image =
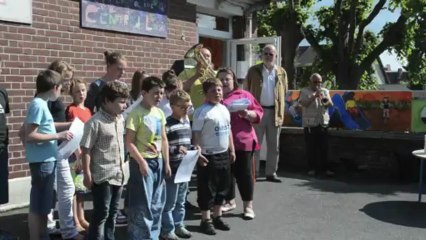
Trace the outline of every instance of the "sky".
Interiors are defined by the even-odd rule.
[[[395,22],[399,15],[400,11],[397,10],[393,13],[387,10],[382,10],[379,14],[367,27],[367,29],[377,33],[380,32],[384,25],[389,22]],[[385,66],[389,64],[392,71],[397,71],[397,69],[402,67],[401,63],[397,58],[395,54],[386,51],[380,55],[383,65]],[[333,5],[334,0],[322,0],[314,6],[314,10],[316,10],[323,6],[328,6]],[[301,45],[310,45],[306,41],[302,41]],[[310,21],[315,21],[315,19],[311,19]]]

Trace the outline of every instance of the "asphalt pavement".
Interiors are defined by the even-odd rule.
[[[426,239],[426,203],[417,203],[417,183],[404,184],[395,182],[382,182],[369,179],[319,178],[309,177],[302,173],[285,173],[279,174],[283,181],[282,183],[272,183],[260,178],[255,187],[254,208],[256,215],[255,220],[247,221],[242,219],[242,201],[238,199],[236,209],[224,215],[225,221],[230,224],[231,230],[226,232],[217,230],[217,236],[208,236],[199,232],[200,215],[198,209],[191,209],[187,212],[186,221],[187,228],[194,233],[192,239],[203,240],[211,239],[220,240],[261,240],[265,239],[300,240],[366,240],[375,239],[398,240],[421,240]],[[20,209],[0,214],[0,228],[23,240],[28,239],[27,221],[26,220],[28,209]],[[126,239],[126,226],[119,226],[116,230],[116,240]],[[189,201],[196,206],[196,193],[194,189],[189,196]],[[86,206],[91,209],[90,201]]]

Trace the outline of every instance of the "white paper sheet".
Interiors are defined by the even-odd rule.
[[[245,98],[241,98],[241,99],[234,100],[234,101],[230,103],[227,107],[230,112],[235,112],[247,109],[250,104],[250,100]]]
[[[185,156],[184,157],[177,171],[175,176],[174,183],[176,183],[189,182],[191,178],[192,173],[199,156],[199,150],[189,150]]]
[[[81,139],[83,135],[84,128],[84,124],[79,118],[75,118],[70,127],[69,130],[73,135],[73,137],[71,140],[62,142],[58,148],[58,160],[61,159],[67,159],[76,151],[80,144]]]

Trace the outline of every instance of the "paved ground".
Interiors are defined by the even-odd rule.
[[[226,220],[232,227],[231,231],[227,232],[218,231],[217,236],[207,236],[200,233],[198,228],[200,216],[198,212],[188,212],[186,223],[189,229],[195,233],[193,239],[201,240],[214,239],[252,240],[267,239],[300,240],[366,240],[375,239],[398,240],[426,239],[426,203],[417,203],[417,185],[413,183],[409,184],[388,183],[372,184],[373,181],[356,179],[321,179],[308,177],[303,174],[291,173],[282,173],[283,183],[279,184],[260,181],[255,186],[255,210],[257,217],[252,221],[244,221],[241,217],[241,204],[239,200],[237,209],[226,215]],[[9,212],[0,215],[0,228],[10,232],[21,239],[28,239],[26,216],[27,209]],[[126,239],[126,227],[118,227],[117,232],[117,239]],[[190,193],[190,201],[195,204],[195,192]]]

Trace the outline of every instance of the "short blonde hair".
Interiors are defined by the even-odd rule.
[[[66,74],[70,73],[71,74],[71,78],[73,77],[75,69],[68,63],[62,60],[55,60],[49,65],[48,69],[55,71],[61,74],[62,77],[64,78]]]
[[[169,99],[170,103],[170,105],[175,105],[181,102],[190,102],[191,100],[190,96],[186,91],[179,89],[175,89],[177,90],[172,91]]]

